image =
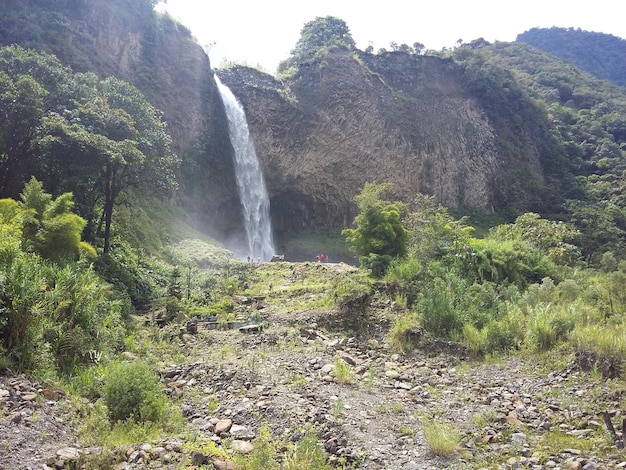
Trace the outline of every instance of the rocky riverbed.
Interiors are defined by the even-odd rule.
[[[393,354],[385,340],[384,326],[364,337],[322,327],[332,313],[324,309],[300,308],[296,301],[280,297],[281,284],[275,283],[275,291],[261,302],[244,303],[242,309],[256,309],[264,321],[264,329],[244,334],[236,330],[199,329],[194,335],[184,331],[168,339],[181,353],[163,362],[158,371],[169,395],[179,404],[186,421],[186,432],[153,442],[138,442],[111,450],[83,446],[75,433],[76,415],[75,403],[59,389],[6,372],[0,377],[0,470],[80,468],[79,462],[108,460],[109,468],[123,469],[236,468],[228,456],[251,452],[262,428],[269,429],[275,442],[297,442],[306,428],[313,429],[323,446],[329,462],[340,468],[385,469],[605,469],[626,467],[621,432],[626,387],[621,379],[604,379],[601,374],[580,370],[574,356],[565,351],[551,357],[517,356],[488,361],[473,361],[459,344],[422,339],[421,348],[409,354]],[[458,449],[448,456],[436,456],[424,435],[424,425],[432,422],[448,423],[459,433]],[[189,440],[212,442],[212,451],[190,450]],[[382,325],[392,306],[382,301],[374,314],[382,317],[376,324]],[[607,421],[615,426],[615,435],[607,427]]]

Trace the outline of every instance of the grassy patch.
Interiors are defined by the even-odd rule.
[[[431,451],[435,455],[445,457],[452,455],[457,449],[461,439],[461,434],[452,424],[440,422],[433,420],[423,422],[423,430],[426,441]]]

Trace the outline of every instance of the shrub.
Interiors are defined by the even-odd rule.
[[[421,322],[424,329],[436,336],[445,337],[452,337],[456,334],[461,332],[466,319],[465,318],[467,311],[463,304],[465,295],[462,283],[459,278],[451,276],[449,279],[445,280],[441,278],[434,279],[432,287],[421,294],[418,308],[421,314]]]
[[[112,421],[122,421],[128,419],[139,422],[160,422],[165,415],[167,403],[165,395],[157,377],[146,363],[140,362],[114,362],[109,365],[108,377],[103,392],[104,400],[108,410],[109,416]]]

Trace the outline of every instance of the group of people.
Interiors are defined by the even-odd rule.
[[[316,256],[316,260],[320,262],[328,261],[328,256],[322,253]]]

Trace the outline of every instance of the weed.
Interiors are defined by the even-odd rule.
[[[402,403],[400,402],[394,402],[392,409],[392,412],[395,414],[399,414],[404,412],[404,407]]]
[[[415,433],[413,429],[405,426],[399,426],[398,429],[398,431],[400,435],[409,437],[413,438]]]
[[[285,385],[296,388],[305,386],[308,382],[306,375],[302,374],[294,374],[284,380],[283,383]]]
[[[375,370],[372,368],[370,368],[365,376],[365,387],[368,392],[371,392],[373,388],[375,376],[376,374]]]
[[[342,417],[345,406],[343,399],[339,398],[338,398],[333,402],[332,409],[332,414],[336,421],[336,422],[340,423],[342,421]]]
[[[449,456],[456,451],[461,439],[461,433],[452,425],[448,423],[444,423],[433,420],[423,422],[423,430],[426,441],[432,453],[438,456],[444,457]]]
[[[349,364],[338,356],[336,355],[334,365],[334,375],[338,383],[343,384],[352,384],[354,381],[354,373],[352,369]]]

